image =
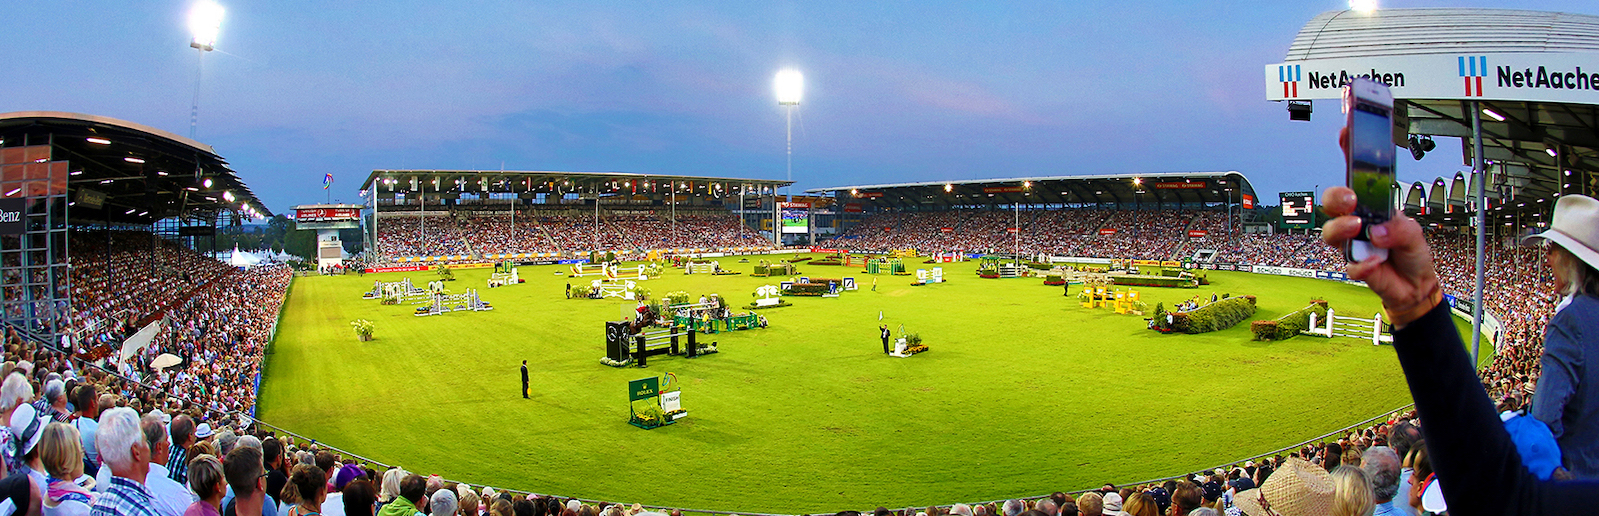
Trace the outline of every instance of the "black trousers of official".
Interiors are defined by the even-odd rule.
[[[888,337],[882,337],[883,351],[886,354],[891,352],[890,346],[890,342]]]

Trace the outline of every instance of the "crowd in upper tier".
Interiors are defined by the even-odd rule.
[[[697,211],[674,216],[656,213],[602,214],[597,219],[592,213],[534,214],[457,215],[420,217],[412,216],[386,216],[379,219],[379,248],[388,259],[433,256],[465,256],[471,259],[501,254],[538,253],[585,253],[590,250],[628,252],[674,249],[770,248],[770,243],[729,213],[706,213]]]

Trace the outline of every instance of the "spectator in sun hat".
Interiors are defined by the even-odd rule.
[[[12,373],[7,375],[3,383],[0,383],[0,424],[0,442],[0,456],[4,461],[7,473],[17,471],[21,466],[16,450],[17,435],[11,431],[9,422],[17,410],[26,405],[33,396],[33,388],[22,373]]]
[[[209,423],[200,423],[196,428],[194,435],[197,440],[208,440],[215,435],[211,426]]]
[[[1599,200],[1581,195],[1565,195],[1556,202],[1550,229],[1522,240],[1545,244],[1549,267],[1554,276],[1557,295],[1563,296],[1545,330],[1544,350],[1540,360],[1542,372],[1537,381],[1530,415],[1546,424],[1559,444],[1564,466],[1576,478],[1588,479],[1599,478],[1599,368],[1587,366],[1585,357],[1599,356],[1599,309]]]
[[[48,485],[47,475],[43,467],[37,445],[43,433],[44,427],[53,421],[48,414],[40,414],[32,405],[21,405],[12,413],[9,428],[14,440],[15,452],[19,464],[18,469],[9,474],[25,473],[31,477],[40,490],[38,496],[45,496],[44,487]]]
[[[1251,516],[1331,516],[1335,489],[1332,477],[1325,469],[1298,458],[1289,458],[1264,483],[1260,488],[1239,492],[1234,497],[1235,502],[1244,514]]]
[[[1120,494],[1116,492],[1107,492],[1102,495],[1102,513],[1107,516],[1113,516],[1121,514],[1123,500]]]

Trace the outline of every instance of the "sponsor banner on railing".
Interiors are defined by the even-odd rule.
[[[1112,264],[1113,260],[1101,258],[1080,257],[1058,256],[1050,256],[1049,261],[1053,263],[1060,263],[1060,262],[1085,264],[1108,265]]]
[[[1317,271],[1309,269],[1257,265],[1253,267],[1253,272],[1259,274],[1268,274],[1286,276],[1309,278],[1317,278]]]
[[[413,272],[430,270],[432,266],[419,265],[417,266],[402,266],[380,267],[367,268],[365,272],[370,273],[403,272]]]
[[[810,247],[809,251],[813,253],[844,253],[848,252],[847,250],[839,249],[828,248]]]
[[[1346,273],[1334,271],[1315,271],[1315,277],[1322,279],[1341,281],[1348,281],[1348,277]]]
[[[1208,230],[1189,230],[1187,233],[1189,237],[1194,238],[1205,238],[1208,234]]]

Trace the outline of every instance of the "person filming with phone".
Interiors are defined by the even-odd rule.
[[[1594,514],[1599,498],[1599,481],[1585,479],[1566,481],[1539,480],[1523,465],[1520,453],[1478,378],[1443,297],[1433,257],[1419,224],[1395,209],[1388,189],[1358,189],[1331,187],[1324,194],[1324,210],[1333,218],[1323,227],[1324,242],[1357,257],[1348,263],[1349,278],[1362,281],[1381,298],[1387,320],[1393,325],[1394,348],[1414,400],[1434,477],[1412,480],[1417,483],[1436,482],[1451,514],[1535,515]],[[1561,286],[1572,298],[1549,324],[1550,339],[1570,339],[1566,344],[1549,343],[1550,350],[1571,349],[1578,361],[1563,365],[1545,356],[1544,368],[1568,368],[1564,373],[1546,369],[1544,374],[1568,376],[1572,385],[1554,392],[1566,392],[1561,419],[1573,421],[1592,414],[1599,386],[1587,378],[1599,371],[1589,371],[1581,360],[1589,348],[1599,348],[1599,280],[1594,279],[1599,268],[1599,200],[1569,194],[1558,201],[1550,230],[1534,238],[1556,243],[1551,259]],[[1360,187],[1355,162],[1364,145],[1384,145],[1393,150],[1391,135],[1367,133],[1353,117],[1339,136],[1348,161],[1350,184]],[[1346,110],[1365,92],[1391,100],[1386,88],[1364,79],[1346,90]],[[1572,443],[1578,447],[1596,445],[1596,438],[1586,433],[1586,442]],[[1589,431],[1588,427],[1566,426],[1563,432]],[[1540,380],[1538,396],[1545,395],[1545,382]],[[1385,198],[1361,199],[1364,194],[1375,194]],[[1383,164],[1392,174],[1392,158]],[[1370,213],[1374,206],[1387,213]]]

